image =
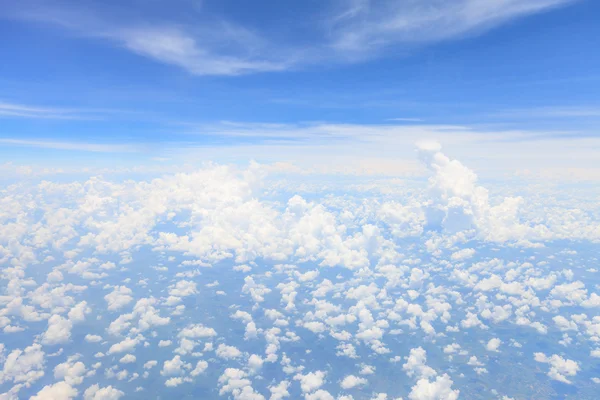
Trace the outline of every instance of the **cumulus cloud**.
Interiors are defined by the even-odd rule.
[[[563,383],[572,384],[572,382],[566,376],[574,377],[580,369],[579,364],[575,361],[568,359],[566,359],[556,354],[549,357],[542,353],[538,352],[533,355],[536,362],[545,363],[550,364],[550,369],[547,375],[552,379],[563,382]]]
[[[87,369],[84,363],[78,360],[79,356],[72,356],[64,363],[58,364],[54,369],[54,377],[57,379],[62,379],[71,386],[76,386],[82,383],[85,375],[87,371]]]
[[[219,345],[216,350],[216,355],[221,358],[229,360],[229,359],[233,359],[238,358],[242,355],[241,351],[234,346],[230,346],[223,344],[219,344]]]
[[[89,386],[85,391],[83,396],[84,400],[119,400],[124,396],[124,392],[110,386],[105,387],[101,387],[97,384]]]
[[[59,382],[54,384],[44,386],[35,396],[31,397],[31,400],[70,400],[75,398],[78,394],[78,390],[74,388],[66,382]]]
[[[112,292],[104,296],[108,306],[108,310],[112,311],[121,309],[123,307],[133,301],[132,293],[131,289],[130,289],[125,286],[116,286]]]
[[[300,381],[301,389],[305,393],[311,392],[321,387],[325,383],[325,379],[326,373],[323,371],[316,371],[314,372],[310,372],[306,374],[298,374],[294,376],[294,379]]]
[[[42,343],[48,345],[53,345],[67,342],[71,336],[72,323],[70,320],[66,319],[59,315],[54,315],[48,319],[48,328],[44,333],[42,337]]]
[[[340,384],[341,389],[350,389],[358,386],[362,386],[367,384],[368,383],[367,379],[360,377],[358,377],[353,375],[349,375],[344,378]]]
[[[489,351],[496,352],[498,352],[498,348],[499,348],[502,342],[500,339],[496,338],[491,338],[486,345],[486,349]]]
[[[429,224],[439,226],[451,233],[473,230],[482,238],[493,241],[519,240],[524,238],[526,234],[534,234],[532,229],[520,223],[517,214],[522,199],[517,197],[508,197],[499,205],[491,206],[487,189],[477,185],[477,175],[470,169],[457,160],[452,160],[441,152],[441,146],[437,143],[421,143],[417,144],[419,157],[431,172],[429,183],[432,200],[426,212]],[[459,256],[463,257],[468,254],[468,250]]]
[[[28,387],[44,375],[45,359],[45,354],[40,344],[33,344],[23,349],[15,349],[5,356],[4,351],[0,352],[1,355],[0,360],[5,362],[0,372],[0,383],[8,382],[12,382],[16,384],[23,384]],[[3,345],[0,349],[4,350]]]
[[[460,390],[451,388],[453,382],[447,374],[436,377],[434,381],[431,381],[426,378],[419,379],[414,387],[413,386],[409,395],[409,399],[414,400],[457,400],[460,392]]]

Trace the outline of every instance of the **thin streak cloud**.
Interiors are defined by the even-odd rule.
[[[535,0],[526,2],[515,0],[476,0],[401,2],[391,1],[375,2],[367,0],[339,3],[331,1],[310,16],[315,22],[293,21],[289,31],[299,30],[312,40],[299,42],[292,37],[275,37],[268,29],[273,22],[267,19],[253,25],[237,23],[217,13],[192,8],[194,20],[155,16],[141,18],[147,10],[137,8],[135,14],[125,6],[119,8],[44,3],[33,0],[27,2],[27,7],[20,3],[18,8],[7,4],[0,16],[42,22],[60,26],[82,37],[105,39],[126,50],[159,62],[179,67],[194,75],[238,75],[289,70],[312,66],[361,62],[390,55],[397,56],[409,49],[433,43],[479,34],[513,20],[573,3],[578,0]]]

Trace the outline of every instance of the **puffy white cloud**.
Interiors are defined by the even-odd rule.
[[[67,342],[71,336],[72,323],[70,320],[66,319],[59,315],[54,315],[48,319],[48,327],[46,331],[42,336],[42,343],[46,345],[51,345],[63,343]]]
[[[290,382],[285,380],[280,382],[276,385],[269,386],[269,390],[271,393],[270,400],[280,400],[287,397],[290,397],[290,393],[289,393],[288,389],[290,385]]]
[[[552,379],[569,384],[573,383],[566,376],[575,376],[580,369],[579,364],[575,361],[567,359],[555,354],[550,357],[546,356],[544,353],[538,352],[534,354],[535,361],[550,364],[550,369],[547,375]]]
[[[169,291],[169,295],[173,296],[182,297],[190,296],[194,294],[198,293],[195,282],[185,280],[181,280],[174,285],[170,287]]]
[[[227,368],[219,378],[219,383],[221,386],[219,393],[221,395],[229,393],[237,400],[264,400],[264,396],[256,392],[251,385],[251,381],[247,379],[247,375],[243,370],[232,368]]]
[[[134,363],[136,362],[136,358],[134,355],[130,354],[126,354],[126,355],[122,357],[119,361],[120,363],[125,364]]]
[[[473,366],[483,366],[484,364],[479,361],[476,356],[471,356],[468,361],[467,364]]]
[[[314,333],[321,333],[325,331],[326,330],[326,326],[321,322],[317,321],[309,321],[311,322],[306,322],[303,324],[304,328],[308,329]]]
[[[296,272],[296,278],[301,282],[309,282],[315,280],[319,275],[319,271],[317,270],[312,270],[304,273]]]
[[[125,393],[111,386],[103,387],[102,388],[97,384],[95,384],[86,389],[83,396],[84,400],[118,400],[123,397]]]
[[[475,254],[475,250],[471,248],[466,248],[457,251],[451,254],[451,260],[456,261],[463,261],[470,258]]]
[[[201,324],[196,324],[194,325],[190,325],[183,329],[179,332],[178,337],[183,338],[207,338],[216,336],[217,334],[215,330],[211,328],[206,327]]]
[[[180,377],[174,377],[167,379],[165,382],[165,386],[168,387],[175,387],[181,385],[184,381],[184,379]]]
[[[414,377],[413,376],[426,378],[431,376],[435,376],[436,374],[435,370],[425,364],[427,359],[426,352],[423,348],[419,347],[410,350],[410,354],[406,358],[406,362],[403,366],[403,370],[406,372],[409,377]]]
[[[447,354],[451,354],[456,353],[461,349],[461,346],[457,343],[453,343],[444,347],[443,352]]]
[[[477,175],[457,160],[452,160],[441,152],[441,145],[430,145],[422,143],[417,144],[419,157],[431,172],[429,183],[433,202],[426,211],[428,223],[440,226],[450,234],[462,231],[475,230],[482,239],[500,242],[511,240],[523,240],[536,236],[544,235],[545,231],[543,227],[531,227],[520,223],[518,216],[519,207],[523,200],[519,197],[507,197],[499,205],[491,206],[489,198],[489,191],[483,187],[477,185]]]
[[[163,367],[161,371],[161,375],[166,376],[173,376],[182,375],[186,370],[191,368],[191,365],[182,361],[180,356],[176,355],[173,359],[164,361]]]
[[[368,383],[367,379],[360,377],[358,377],[353,375],[349,375],[344,378],[340,384],[341,389],[350,389],[358,386],[362,386],[367,384]]]
[[[375,373],[375,367],[368,365],[362,365],[360,372],[361,375],[370,375]]]
[[[195,367],[190,373],[191,376],[197,376],[205,372],[208,368],[208,364],[207,362],[203,360],[199,360],[196,365]]]
[[[133,301],[132,293],[131,289],[130,289],[125,286],[116,286],[111,293],[104,296],[108,306],[107,309],[110,311],[118,310]]]
[[[137,336],[136,338],[126,338],[120,342],[118,343],[113,344],[109,349],[108,354],[111,354],[127,352],[132,350],[139,344],[140,340]]]
[[[498,348],[499,348],[502,342],[500,339],[496,338],[491,338],[486,345],[486,349],[489,351],[496,352],[498,352]]]
[[[229,359],[233,359],[238,358],[242,355],[241,351],[234,346],[230,346],[220,343],[216,350],[216,355],[221,358],[229,360]]]
[[[0,361],[4,361],[3,367],[0,371],[0,383],[9,382],[16,384],[23,384],[28,387],[44,375],[45,354],[40,344],[34,344],[22,350],[18,349],[12,350],[5,358],[3,352],[0,353]]]
[[[264,363],[264,360],[259,356],[255,354],[252,354],[248,359],[248,368],[255,373],[259,371],[262,367]]]
[[[335,400],[335,399],[329,392],[322,389],[320,389],[312,393],[305,394],[305,400]]]
[[[87,334],[84,339],[87,342],[92,343],[96,343],[102,341],[102,337],[98,335]]]
[[[54,369],[54,377],[57,379],[62,379],[68,384],[72,386],[78,385],[82,383],[87,369],[82,361],[77,361],[80,356],[72,356],[64,363],[58,364]]]
[[[91,312],[92,311],[90,307],[89,308],[86,301],[82,301],[75,306],[69,311],[68,316],[69,320],[73,322],[80,322],[85,320],[85,316]]]
[[[426,378],[419,379],[415,385],[413,386],[409,395],[409,399],[414,400],[457,400],[460,392],[458,389],[452,389],[453,382],[447,374],[443,374],[445,375],[437,376],[433,382]]]
[[[34,396],[30,400],[68,400],[73,399],[78,395],[78,391],[66,382],[59,382],[54,384],[45,386]]]
[[[294,379],[300,381],[302,391],[306,393],[311,392],[321,387],[325,382],[326,372],[317,370],[319,371],[311,372],[304,374],[298,374],[294,376]]]

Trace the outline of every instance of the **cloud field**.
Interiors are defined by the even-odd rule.
[[[507,190],[500,181],[483,185],[471,168],[445,154],[437,142],[418,142],[415,156],[428,170],[428,180],[390,180],[361,184],[300,186],[282,173],[272,177],[273,166],[252,164],[244,168],[212,164],[197,170],[141,180],[110,180],[98,175],[82,181],[24,181],[0,189],[0,291],[0,399],[230,398],[235,399],[499,399],[548,398],[593,399],[600,389],[600,305],[598,267],[600,228],[597,201],[576,190],[564,192],[554,186]]]

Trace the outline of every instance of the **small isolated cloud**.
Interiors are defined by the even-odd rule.
[[[492,338],[494,339],[490,339],[486,345],[486,349],[489,351],[496,352],[498,352],[498,348],[499,348],[502,342],[501,340],[497,338]]]
[[[349,375],[344,378],[340,384],[340,388],[347,390],[347,389],[351,389],[358,386],[363,386],[367,384],[368,383],[367,379],[360,377],[358,377],[353,375]]]

